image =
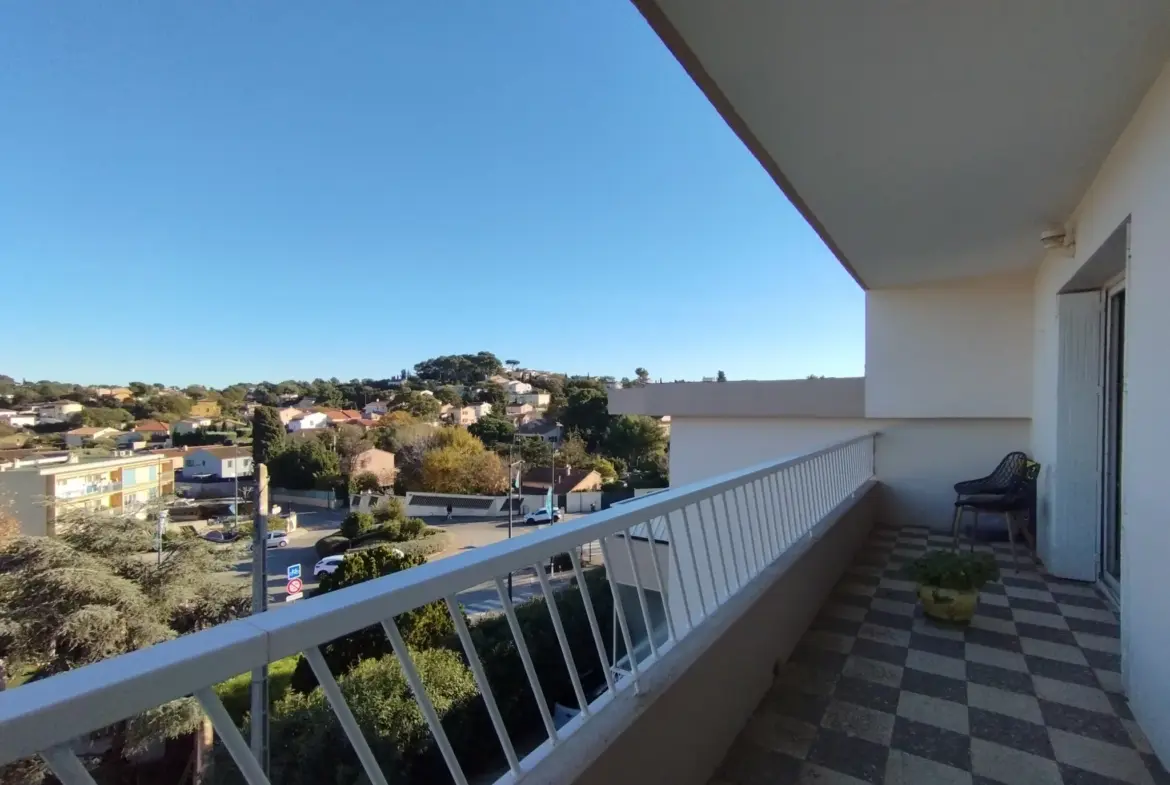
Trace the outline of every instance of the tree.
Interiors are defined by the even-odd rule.
[[[548,392],[551,400],[544,416],[556,419],[564,409],[567,403],[564,381],[560,376],[542,376],[532,378],[530,383],[536,388]]]
[[[244,587],[232,587],[215,574],[239,557],[216,549],[197,537],[164,537],[161,561],[146,557],[153,546],[155,522],[85,511],[70,516],[59,537],[17,537],[0,545],[0,656],[18,668],[34,670],[37,677],[49,676],[157,643],[247,612],[250,607]],[[126,756],[164,739],[175,738],[196,729],[202,715],[191,698],[181,698],[111,726],[104,734],[109,744],[98,765],[105,772],[98,781],[125,781]],[[8,781],[0,769],[0,781]]]
[[[649,383],[650,379],[649,371],[642,367],[635,368],[636,382],[637,386],[644,386]]]
[[[506,390],[501,384],[495,383],[489,383],[481,388],[476,397],[476,401],[482,403],[490,403],[493,409],[493,413],[499,416],[503,416],[506,412],[506,408],[508,401],[508,395]]]
[[[374,528],[375,524],[373,516],[368,513],[354,511],[347,514],[340,525],[339,530],[341,534],[351,540],[368,531]]]
[[[144,396],[152,391],[150,386],[142,382],[130,382],[128,386],[131,392],[136,398]]]
[[[258,464],[268,464],[274,453],[279,451],[286,435],[285,428],[276,409],[269,406],[260,406],[255,409],[253,417],[253,454],[254,462]]]
[[[148,399],[135,402],[132,407],[132,412],[136,419],[155,419],[167,422],[173,422],[189,415],[192,404],[192,400],[185,395],[175,394],[152,394]]]
[[[559,418],[567,432],[577,432],[584,440],[590,452],[599,449],[604,441],[611,417],[608,411],[608,398],[607,394],[592,387],[574,387],[569,391],[567,405]]]
[[[188,386],[184,389],[184,393],[189,397],[196,400],[200,399],[206,396],[208,392],[207,388],[201,385],[193,384]]]
[[[449,355],[429,359],[414,365],[416,375],[420,380],[456,384],[472,385],[482,381],[499,372],[502,366],[498,358],[490,352],[480,352],[475,354]]]
[[[518,369],[520,362],[521,361],[514,359],[505,360],[505,366],[506,364],[513,373]]]
[[[80,413],[80,423],[86,426],[119,428],[133,421],[133,417],[127,410],[119,408],[87,407]]]
[[[352,460],[363,452],[373,446],[373,441],[362,427],[349,424],[340,424],[334,432],[335,436],[334,442],[335,449],[338,454],[342,473],[349,474],[352,470]]]
[[[302,438],[300,439],[287,439],[276,453],[269,456],[269,468],[272,485],[277,487],[302,490],[315,489],[332,483],[334,479],[340,477],[340,464],[338,456],[319,439]]]
[[[507,444],[511,442],[516,429],[512,422],[504,417],[493,414],[481,418],[468,429],[470,433],[481,440],[486,446],[491,447],[500,444]]]
[[[654,418],[638,415],[621,415],[614,420],[609,429],[606,439],[606,449],[607,453],[625,462],[630,469],[637,470],[652,464],[655,458],[664,453],[667,441],[660,425]]]
[[[533,438],[529,437],[518,440],[520,458],[529,466],[547,467],[552,464],[554,456],[553,448],[541,438]]]
[[[612,481],[617,475],[614,465],[606,458],[589,453],[583,439],[574,432],[568,436],[562,443],[557,455],[557,463],[575,468],[598,471],[604,481]]]
[[[716,382],[726,382],[727,378],[725,372],[721,370],[717,371]]]
[[[502,492],[506,486],[506,475],[502,464],[497,454],[484,450],[481,443],[480,449],[471,451],[455,446],[440,447],[430,450],[424,455],[422,465],[422,490],[443,493],[470,494],[494,494]]]
[[[407,391],[396,395],[392,402],[393,407],[421,420],[428,421],[435,419],[441,408],[441,404],[434,395],[427,395],[419,391]]]
[[[455,387],[447,385],[440,387],[434,391],[434,396],[440,403],[455,406],[460,406],[464,403],[462,396]]]

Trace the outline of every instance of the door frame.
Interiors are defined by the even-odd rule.
[[[1122,555],[1123,519],[1122,502],[1124,494],[1122,489],[1123,469],[1122,460],[1124,428],[1126,356],[1125,311],[1123,307],[1118,323],[1114,320],[1116,296],[1127,292],[1127,275],[1123,272],[1104,286],[1104,299],[1102,311],[1102,331],[1101,459],[1100,532],[1097,582],[1101,590],[1119,609],[1124,566]],[[1107,564],[1109,553],[1107,545],[1111,527],[1116,533],[1116,542],[1112,543],[1117,558],[1118,573],[1115,577],[1110,573]],[[1119,360],[1121,371],[1120,385],[1115,386],[1112,382],[1115,365]],[[1120,325],[1120,337],[1116,334]]]

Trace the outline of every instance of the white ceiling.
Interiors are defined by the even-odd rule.
[[[1158,0],[728,0],[634,0],[646,17],[735,129],[864,287],[879,288],[1028,269],[1040,260],[1039,231],[1067,219],[1170,54],[1170,1]]]

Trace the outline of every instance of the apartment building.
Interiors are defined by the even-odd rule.
[[[10,505],[10,509],[20,522],[21,533],[30,536],[53,536],[56,532],[56,522],[71,510],[84,509],[118,511],[127,510],[174,492],[174,473],[170,460],[159,454],[54,465],[27,466],[0,472],[0,494]]]

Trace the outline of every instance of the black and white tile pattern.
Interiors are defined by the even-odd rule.
[[[756,783],[934,785],[1001,783],[1008,785],[1162,785],[1170,781],[1132,717],[1121,691],[1118,620],[1093,587],[1047,576],[1023,558],[1014,566],[1006,545],[979,546],[994,555],[1003,570],[1002,580],[981,591],[978,613],[969,626],[943,626],[923,617],[916,603],[915,586],[902,575],[904,565],[927,550],[951,547],[951,538],[915,528],[877,528],[849,568],[716,773],[711,785]]]

